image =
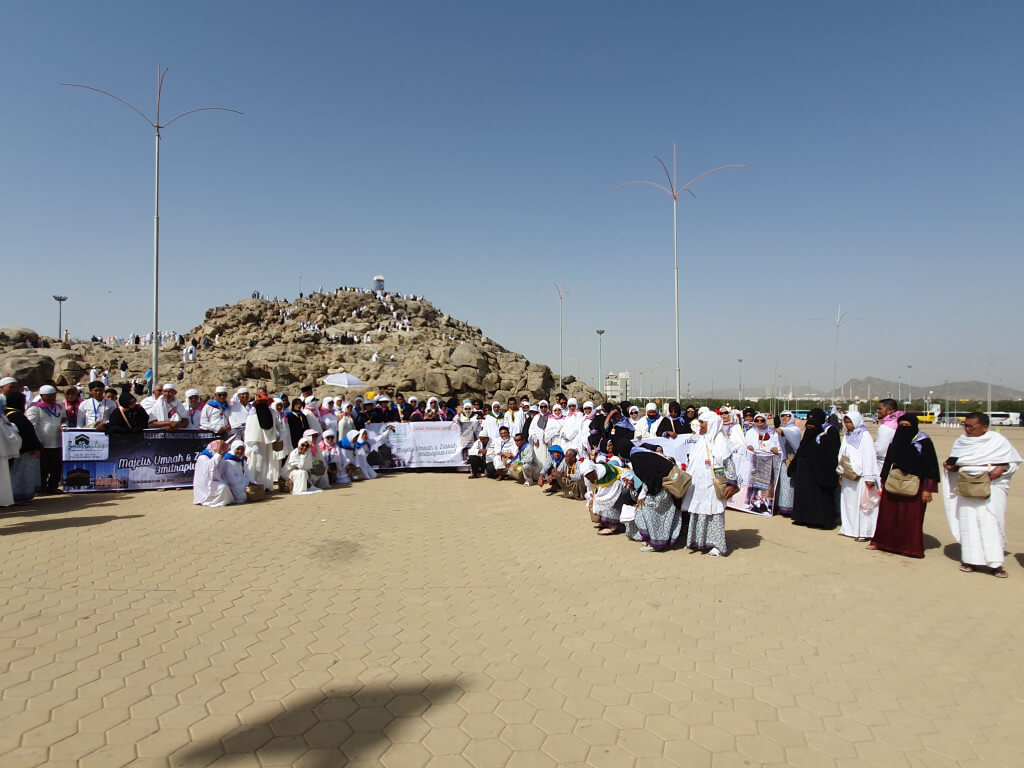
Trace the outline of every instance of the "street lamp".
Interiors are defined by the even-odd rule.
[[[599,346],[598,369],[598,388],[601,393],[604,394],[603,378],[603,363],[602,359],[603,345],[603,335],[606,331],[603,329],[597,329],[596,333],[598,336]]]
[[[740,403],[740,407],[742,408],[743,395],[742,392],[742,366],[743,358],[738,358],[739,369],[738,392],[738,399]]]
[[[907,403],[909,407],[912,403],[912,383],[911,374],[912,364],[907,364],[908,374],[908,392]]]
[[[676,401],[680,399],[681,392],[680,375],[679,305],[678,250],[677,203],[679,195],[687,191],[693,198],[695,195],[690,188],[694,183],[706,176],[724,169],[746,167],[745,164],[734,164],[723,166],[706,171],[689,181],[681,189],[676,186],[677,177],[676,144],[673,143],[673,171],[670,176],[666,165],[659,157],[655,157],[661,165],[668,179],[669,187],[647,181],[633,181],[617,186],[615,190],[634,184],[644,184],[658,188],[670,195],[673,203],[674,281],[675,309],[675,367]]]
[[[156,119],[152,120],[143,112],[128,102],[104,90],[85,85],[73,83],[61,83],[61,86],[82,88],[108,96],[130,108],[147,122],[155,131],[155,167],[154,200],[153,303],[152,372],[151,387],[158,381],[158,364],[159,340],[158,317],[159,273],[159,202],[160,150],[161,130],[183,117],[196,112],[205,111],[226,111],[241,115],[245,113],[227,108],[195,108],[182,113],[165,123],[160,123],[160,113],[163,82],[167,72],[167,68],[158,67]]]
[[[62,303],[69,298],[66,296],[53,295],[53,299],[58,302],[58,333],[57,337],[58,341],[62,341]]]
[[[563,369],[564,365],[563,336],[563,318],[564,300],[579,288],[567,291],[563,290],[560,284],[554,284],[558,294],[559,300],[559,349],[560,353],[559,362],[559,383],[558,390],[562,390]]]

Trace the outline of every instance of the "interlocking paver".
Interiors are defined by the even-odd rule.
[[[961,621],[1013,615],[1024,593],[1016,570],[1006,583],[959,575],[940,547],[920,562],[868,553],[841,538],[793,528],[784,521],[729,514],[726,527],[757,530],[762,543],[718,560],[678,553],[644,558],[623,537],[593,537],[580,506],[507,484],[465,483],[461,475],[403,475],[310,499],[279,497],[244,509],[196,510],[185,493],[104,497],[108,506],[143,516],[62,530],[1,535],[23,512],[58,522],[69,511],[88,520],[84,498],[56,497],[0,514],[0,761],[3,768],[156,766],[456,766],[805,766],[1015,766],[1023,764],[1021,669],[1011,657],[1024,629],[1004,621],[999,632],[964,633]],[[925,533],[948,542],[941,516],[928,516]],[[593,574],[610,569],[617,579],[595,582]],[[378,534],[382,509],[387,509],[388,535]],[[508,516],[527,523],[510,535]]]

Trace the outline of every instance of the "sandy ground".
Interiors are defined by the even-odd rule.
[[[596,537],[581,503],[542,497],[540,491],[453,474],[416,473],[393,476],[311,497],[276,497],[264,503],[214,510],[193,507],[190,492],[57,497],[0,516],[0,766],[224,766],[291,765],[321,768],[344,765],[425,766],[1019,766],[1024,764],[1023,663],[1024,481],[1014,482],[1008,522],[1008,580],[957,571],[957,551],[938,502],[928,512],[924,561],[872,552],[847,538],[734,511],[727,518],[730,557],[715,559],[680,551],[648,555],[623,537]],[[955,433],[935,428],[938,454],[946,457]],[[1004,431],[1022,448],[1024,433]]]

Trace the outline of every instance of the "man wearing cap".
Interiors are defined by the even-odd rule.
[[[177,398],[176,384],[171,383],[165,383],[162,389],[162,396],[146,410],[150,420],[148,428],[155,429],[160,428],[170,432],[181,428],[187,424],[187,416],[184,408]]]
[[[659,427],[661,426],[663,417],[659,413],[656,403],[650,402],[646,404],[645,415],[637,423],[635,428],[634,439],[639,440],[653,438],[659,436]]]
[[[250,404],[250,393],[247,387],[241,387],[237,390],[235,398],[230,405],[227,414],[230,427],[230,435],[232,440],[240,440],[243,438],[246,421],[249,415],[252,411]]]
[[[390,407],[390,398],[385,394],[382,393],[376,397],[376,406],[370,414],[369,419],[370,423],[385,423],[388,419],[388,410]]]
[[[200,429],[222,436],[226,435],[230,430],[228,415],[229,406],[227,402],[228,390],[226,386],[218,386],[215,390],[214,397],[203,407],[200,418]]]
[[[56,493],[61,477],[62,466],[61,455],[61,428],[67,425],[67,416],[63,406],[56,402],[57,391],[53,385],[43,385],[39,391],[39,399],[33,402],[26,411],[26,416],[31,423],[42,446],[40,458],[41,494]]]
[[[101,381],[91,381],[89,387],[90,399],[82,402],[79,406],[76,426],[80,428],[102,428],[107,422],[111,413],[117,409],[116,403],[104,398],[104,386]]]
[[[193,430],[200,429],[201,418],[204,407],[197,389],[190,389],[185,392],[187,408],[186,417],[188,422],[185,428]]]
[[[18,390],[18,381],[13,377],[5,377],[0,380],[0,407],[6,408],[6,396],[9,392]]]

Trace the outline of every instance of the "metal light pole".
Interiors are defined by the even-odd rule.
[[[742,408],[743,395],[742,390],[742,366],[743,358],[739,358],[737,359],[739,366],[738,393],[738,399],[740,404],[740,408]]]
[[[898,394],[897,401],[902,404],[902,378],[900,375],[898,378]]]
[[[597,329],[596,332],[598,336],[599,345],[598,368],[598,388],[601,393],[604,394],[603,376],[603,362],[602,358],[603,348],[603,335],[606,331],[603,329]]]
[[[566,291],[562,290],[560,283],[554,285],[558,294],[560,304],[559,305],[559,383],[558,390],[562,390],[563,369],[564,365],[563,336],[563,318],[564,300],[579,288]]]
[[[912,364],[907,364],[908,374],[908,395],[907,402],[909,408],[912,404],[912,381],[911,374]]]
[[[670,176],[666,165],[659,157],[655,157],[661,165],[668,179],[669,187],[647,181],[633,181],[617,186],[615,190],[634,184],[643,184],[653,186],[669,194],[673,202],[674,293],[675,301],[675,349],[676,355],[675,366],[676,401],[680,399],[681,391],[680,364],[679,315],[678,248],[677,204],[678,198],[684,191],[696,197],[690,186],[705,176],[724,169],[746,167],[745,164],[732,164],[705,171],[680,188],[676,188],[677,173],[676,144],[673,143],[673,171]]]
[[[831,398],[834,405],[836,392],[837,380],[838,357],[839,339],[839,331],[841,326],[848,318],[848,313],[841,313],[841,305],[837,309],[836,319],[832,322],[835,326],[834,357],[833,384]]]
[[[242,116],[243,112],[227,108],[198,108],[189,110],[178,115],[165,123],[160,123],[160,114],[162,95],[162,85],[167,72],[167,68],[158,67],[156,113],[156,119],[152,120],[145,113],[126,101],[104,90],[85,85],[73,83],[61,83],[61,86],[82,88],[106,95],[130,108],[147,122],[155,132],[154,220],[153,287],[153,301],[152,370],[151,387],[158,381],[158,363],[159,341],[158,317],[159,273],[159,183],[161,130],[167,127],[184,116],[201,111],[228,111]]]
[[[58,333],[57,337],[58,341],[62,341],[62,303],[68,299],[68,296],[53,295],[53,299],[58,302]]]

